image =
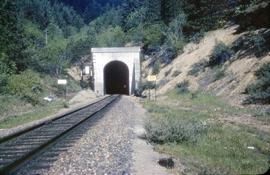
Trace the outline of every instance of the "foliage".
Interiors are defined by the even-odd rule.
[[[147,12],[147,8],[145,7],[141,7],[131,12],[127,17],[126,23],[126,27],[130,29],[131,28],[136,28],[138,26],[142,26],[144,22],[145,22],[147,18],[146,14]]]
[[[24,53],[23,55],[24,45],[22,38],[21,24],[18,18],[16,13],[17,9],[16,3],[10,0],[1,0],[0,13],[0,57],[6,57],[8,61],[7,60],[8,67],[15,64],[16,66],[16,71],[24,69],[26,67]]]
[[[160,61],[158,60],[156,61],[155,61],[152,72],[152,74],[157,75],[160,71]]]
[[[215,68],[214,66],[213,72],[214,70],[213,81],[216,81],[222,79],[225,75],[225,68],[220,66],[216,66]]]
[[[199,135],[203,133],[206,128],[205,127],[200,121],[192,120],[185,120],[177,119],[176,117],[168,116],[163,116],[158,119],[151,118],[151,119],[146,122],[145,127],[145,128],[147,132],[147,137],[151,142],[158,143],[164,143],[177,142],[175,143],[184,142],[196,142],[197,139]]]
[[[64,69],[68,67],[70,61],[69,58],[66,57],[65,48],[67,47],[67,43],[66,40],[55,40],[41,49],[36,56],[36,58],[38,61],[38,63],[37,63],[39,66],[37,70],[41,70],[44,72],[48,73],[57,77],[62,74]]]
[[[45,105],[40,105],[37,107],[29,107],[29,105],[26,105],[24,101],[21,101],[15,97],[4,96],[5,100],[9,102],[5,103],[7,104],[0,103],[1,105],[0,105],[2,108],[2,104],[6,107],[12,108],[14,110],[10,111],[9,115],[4,120],[0,121],[0,128],[3,129],[7,129],[11,128],[37,120],[42,119],[48,116],[48,115],[52,115],[54,114],[62,108],[63,108],[64,103],[63,102],[58,100],[48,103]],[[21,115],[17,115],[15,114],[20,114],[22,110],[26,112],[25,113]],[[0,102],[2,102],[1,99],[0,97]],[[14,105],[18,106],[14,107]],[[2,117],[2,112],[1,115]]]
[[[208,64],[206,60],[203,60],[199,61],[199,62],[192,65],[191,69],[188,73],[188,75],[197,76],[199,75],[199,73],[204,71],[206,66],[208,65],[206,64]]]
[[[9,61],[7,57],[4,53],[0,53],[1,54],[0,57],[0,91],[1,93],[2,89],[6,84],[9,76],[15,72],[16,68],[15,63],[11,61]]]
[[[189,85],[189,82],[186,80],[182,82],[178,84],[177,83],[176,90],[178,94],[188,93],[189,91],[189,87],[188,89]]]
[[[60,77],[65,74],[65,69],[72,64],[79,62],[81,57],[89,54],[89,48],[94,47],[102,47],[134,45],[143,47],[145,52],[156,49],[158,53],[156,58],[163,64],[168,64],[178,54],[182,51],[184,46],[188,40],[197,42],[204,32],[223,26],[227,21],[231,14],[239,15],[248,13],[248,9],[252,9],[253,12],[267,9],[264,4],[265,0],[248,1],[224,0],[218,0],[214,2],[209,0],[116,0],[106,0],[102,1],[92,0],[81,0],[79,4],[77,0],[31,0],[23,1],[1,0],[0,13],[0,78],[0,88],[2,94],[9,77],[29,69],[52,76]],[[212,61],[210,64],[218,65],[223,63],[230,58],[231,50],[220,43],[213,51]],[[259,53],[267,53],[268,38],[260,33],[256,33],[250,37],[250,42]],[[154,72],[159,73],[160,66],[157,62],[154,66]],[[240,13],[235,13],[235,10],[240,8]]]
[[[161,144],[168,143],[182,143],[184,142],[195,143],[200,135],[204,134],[207,130],[207,125],[193,117],[191,113],[178,113],[171,111],[167,108],[156,105],[151,105],[148,110],[153,114],[145,123],[145,128],[147,132],[147,139],[152,142]],[[189,115],[187,116],[181,116],[183,115]]]
[[[208,66],[213,67],[218,65],[222,65],[223,64],[231,58],[232,53],[231,49],[222,42],[218,42],[213,49],[212,52],[211,56],[209,60]]]
[[[70,7],[56,1],[52,2],[48,0],[41,0],[37,1],[16,1],[17,5],[20,15],[25,18],[31,21],[40,26],[43,31],[45,29],[50,25],[48,24],[53,23],[58,26],[64,31],[66,37],[67,35],[68,37],[69,31],[68,30],[69,26],[73,26],[77,28],[79,28],[83,25],[83,21],[81,17],[77,14],[75,10]]]
[[[173,72],[172,76],[175,77],[176,77],[182,73],[183,72],[177,70]]]
[[[270,104],[270,63],[265,63],[260,69],[255,72],[257,79],[255,83],[247,87],[246,92],[251,96],[243,103],[257,103]]]
[[[115,26],[117,27],[110,27],[106,30],[98,35],[97,38],[97,45],[100,47],[117,47],[124,46],[125,39],[125,34],[120,26]]]
[[[174,19],[169,24],[168,28],[166,32],[167,40],[167,44],[172,47],[176,49],[181,51],[183,48],[185,43],[185,39],[182,29],[183,31],[183,26],[184,26],[186,22],[186,17],[184,13],[180,14]]]
[[[192,174],[262,174],[266,172],[269,167],[268,156],[270,152],[269,145],[270,141],[268,133],[263,133],[258,129],[244,125],[240,125],[231,123],[229,124],[220,122],[223,116],[242,116],[254,114],[254,109],[236,107],[231,105],[223,99],[216,96],[203,93],[197,93],[197,98],[190,98],[190,94],[177,94],[174,89],[166,95],[163,100],[158,100],[155,102],[145,102],[144,106],[150,114],[150,119],[146,123],[146,129],[150,124],[150,133],[147,133],[148,138],[151,142],[151,137],[158,142],[154,144],[155,150],[169,155],[177,159],[181,159],[185,165],[185,173]],[[187,131],[185,134],[187,139],[183,141],[175,142],[177,141],[163,142],[164,138],[170,138],[171,132],[169,124],[176,127],[178,120],[188,125],[194,121],[196,126],[192,125],[183,130]],[[188,132],[192,133],[192,127],[202,129],[198,135],[194,136],[189,137]],[[249,146],[253,146],[254,150],[248,149]],[[185,128],[180,122],[179,127]],[[167,119],[173,121],[168,123]],[[172,133],[173,137],[175,132]]]
[[[163,31],[165,27],[163,23],[161,22],[159,23],[157,23],[149,25],[145,25],[143,28],[143,40],[145,45],[151,47],[160,46],[162,43],[164,39],[164,36]]]
[[[182,7],[184,11],[184,12],[187,16],[187,22],[183,30],[186,35],[191,36],[195,33],[200,33],[206,31],[212,30],[221,27],[223,27],[230,16],[231,12],[231,10],[233,10],[235,6],[234,2],[226,0],[219,0],[215,1],[207,0],[184,0],[183,3]]]
[[[141,91],[143,91],[147,89],[154,89],[155,87],[155,83],[154,82],[147,81],[143,82],[142,82],[140,86],[142,87],[140,87]]]
[[[234,17],[235,21],[239,24],[238,32],[244,31],[244,30],[264,28],[269,28],[270,26],[270,18],[269,14],[270,6],[270,2],[267,0],[247,0],[245,1],[238,1],[237,5],[235,8],[234,13]]]
[[[165,72],[165,77],[166,77],[171,74],[172,70],[172,68],[170,69],[169,70]]]
[[[5,91],[10,94],[13,95],[20,97],[30,103],[34,105],[38,104],[39,102],[39,96],[42,91],[41,80],[38,74],[37,74],[30,70],[26,70],[20,74],[16,74],[12,75],[8,78],[7,84],[5,88]]]
[[[81,88],[84,89],[91,87],[90,86],[89,82],[84,80],[81,80],[80,83]]]
[[[259,29],[261,30],[251,31],[249,32],[240,37],[239,39],[234,42],[232,48],[235,51],[233,52],[238,52],[238,58],[242,58],[249,55],[254,55],[258,58],[260,58],[264,56],[269,52],[270,48],[270,30],[268,29]]]

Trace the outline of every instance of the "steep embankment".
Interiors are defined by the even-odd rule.
[[[231,55],[233,61],[228,61],[222,66],[216,69],[201,66],[209,60],[214,48],[221,41],[229,47],[231,47],[237,43],[246,33],[236,34],[237,26],[232,26],[217,30],[206,33],[202,40],[198,44],[190,43],[184,48],[184,52],[176,58],[168,65],[163,65],[158,75],[158,94],[163,94],[169,90],[173,89],[177,84],[187,80],[189,83],[189,88],[193,90],[206,90],[218,95],[230,97],[234,97],[232,102],[240,103],[244,97],[243,93],[248,85],[250,85],[255,79],[254,73],[264,62],[270,62],[270,56],[269,52],[265,54],[258,59],[253,53],[244,54],[247,50],[239,49]],[[150,61],[143,62],[143,69],[148,70]],[[191,74],[192,69],[204,69],[202,70],[198,70],[199,74],[195,75]],[[214,77],[219,73],[221,74],[219,78]],[[216,71],[223,71],[222,73]]]

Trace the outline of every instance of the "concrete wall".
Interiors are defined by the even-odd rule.
[[[116,47],[114,48],[92,48],[91,50],[93,62],[94,70],[94,88],[97,95],[104,95],[104,69],[107,64],[113,61],[120,61],[126,64],[129,70],[129,93],[130,95],[134,94],[134,91],[139,88],[140,80],[140,55],[141,49],[138,47]]]

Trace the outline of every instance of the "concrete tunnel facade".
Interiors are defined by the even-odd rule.
[[[141,76],[140,78],[141,71],[140,64],[141,51],[140,47],[115,47],[113,48],[91,48],[91,55],[93,60],[94,74],[94,89],[96,94],[99,95],[114,94],[133,95],[139,88]]]

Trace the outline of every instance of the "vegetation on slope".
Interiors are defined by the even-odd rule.
[[[226,122],[227,118],[234,116],[235,118],[252,115],[257,115],[257,111],[237,108],[230,105],[223,100],[210,94],[196,93],[191,93],[181,90],[187,86],[179,85],[176,89],[166,94],[166,100],[160,100],[156,102],[145,101],[144,105],[150,114],[150,118],[146,121],[145,126],[147,133],[147,139],[155,145],[155,149],[163,153],[169,154],[178,160],[175,168],[172,172],[187,174],[261,174],[267,171],[269,167],[269,134],[261,131],[253,126],[243,122],[234,123],[232,122]],[[266,123],[269,123],[269,114],[265,118]]]

